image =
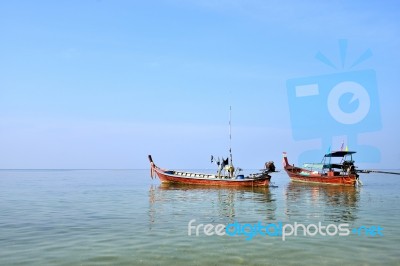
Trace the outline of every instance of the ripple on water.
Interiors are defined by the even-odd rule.
[[[2,212],[0,219],[0,265],[7,265],[169,265],[288,265],[309,264],[328,265],[349,264],[364,265],[389,264],[396,265],[400,259],[397,246],[400,241],[398,223],[400,216],[400,207],[398,194],[400,183],[398,179],[379,179],[363,178],[364,186],[360,188],[326,187],[294,184],[282,178],[275,181],[279,187],[259,190],[180,187],[169,187],[151,184],[147,179],[148,171],[30,171],[5,173],[0,170],[0,208]],[[288,237],[285,242],[279,237],[257,236],[250,240],[243,236],[188,236],[188,222],[195,218],[197,223],[227,224],[236,221],[242,223],[317,223],[348,223],[353,227],[379,225],[384,227],[384,237],[373,237],[352,235],[347,237]]]

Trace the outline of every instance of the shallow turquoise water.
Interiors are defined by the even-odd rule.
[[[201,265],[339,265],[400,265],[400,230],[398,226],[400,219],[400,177],[378,174],[361,175],[364,186],[355,188],[307,185],[292,183],[284,173],[274,174],[272,179],[277,187],[255,190],[161,186],[159,181],[150,179],[148,170],[0,170],[0,265]],[[201,224],[223,225],[228,226],[233,223],[242,224],[289,224],[300,223],[306,225],[314,224],[333,225],[347,224],[350,229],[375,226],[383,228],[382,235],[370,236],[363,231],[361,235],[354,233],[344,236],[303,235],[301,230],[297,236],[287,236],[284,242],[281,236],[258,235],[247,241],[245,235],[207,236],[201,229],[197,237],[194,229],[188,236],[188,222],[195,218],[194,226]]]

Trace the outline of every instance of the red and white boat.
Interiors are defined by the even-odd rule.
[[[357,152],[351,151],[336,151],[325,154],[321,163],[312,163],[304,164],[303,167],[298,167],[289,164],[286,152],[283,153],[283,166],[292,181],[311,183],[315,183],[335,185],[341,185],[354,186],[362,183],[360,182],[358,172],[355,168],[352,155]],[[331,161],[334,157],[340,160],[336,163]]]
[[[148,156],[150,162],[151,178],[158,176],[162,183],[182,184],[189,185],[217,186],[224,187],[269,187],[271,176],[268,174],[275,171],[275,167],[273,162],[266,163],[266,169],[261,170],[258,173],[250,174],[246,176],[239,174],[240,170],[234,168],[232,164],[227,165],[218,170],[217,174],[198,173],[175,170],[168,170],[160,168],[154,163],[151,155]]]

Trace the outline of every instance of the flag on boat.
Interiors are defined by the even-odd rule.
[[[229,164],[229,156],[226,160],[222,158],[222,166],[221,167],[223,168],[227,165]]]
[[[330,145],[327,151],[327,153],[328,155],[331,151],[331,147]]]

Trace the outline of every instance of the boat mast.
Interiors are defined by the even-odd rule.
[[[231,107],[230,105],[229,118],[229,145],[230,161],[230,165],[233,165],[232,159],[231,144]]]

